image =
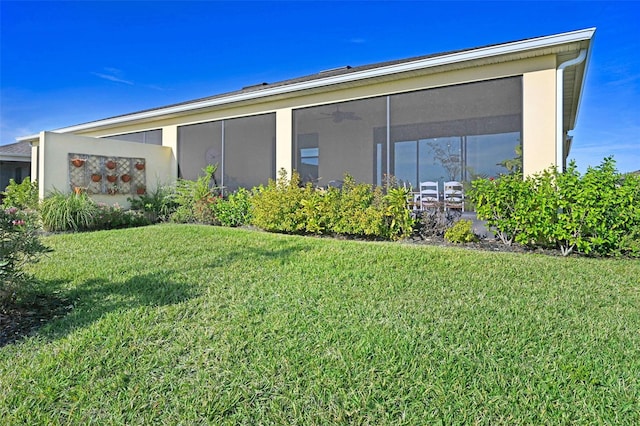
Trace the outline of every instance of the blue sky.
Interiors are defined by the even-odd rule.
[[[317,2],[185,2],[119,1],[37,2],[0,0],[0,145],[14,142],[16,137],[230,91],[261,82],[274,82],[345,65],[357,65],[497,43],[593,27],[597,29],[571,153],[582,172],[590,165],[598,165],[605,156],[613,155],[621,172],[640,170],[640,1],[611,2],[455,2],[373,2],[369,1]]]

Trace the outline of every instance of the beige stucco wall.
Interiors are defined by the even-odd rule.
[[[284,168],[290,172],[292,168],[292,109],[410,91],[519,75],[523,75],[523,133],[524,173],[532,173],[542,170],[555,162],[555,77],[556,55],[546,55],[537,57],[524,59],[509,58],[504,62],[488,65],[478,62],[471,64],[455,64],[447,68],[433,69],[417,73],[399,74],[365,82],[355,82],[294,93],[283,94],[267,98],[222,105],[174,115],[146,119],[138,122],[82,131],[76,134],[99,137],[160,128],[163,132],[163,146],[171,148],[169,176],[177,177],[177,126],[272,112],[276,112],[276,169]]]
[[[539,172],[556,163],[556,72],[553,68],[529,73],[523,75],[523,173],[527,175]]]
[[[281,169],[285,169],[290,177],[292,170],[292,149],[293,133],[292,128],[293,124],[292,119],[292,108],[282,108],[276,111],[276,172]]]
[[[40,136],[39,149],[39,174],[38,178],[39,186],[39,194],[42,198],[55,189],[65,192],[70,192],[69,171],[70,164],[68,154],[73,153],[104,156],[144,158],[146,165],[146,183],[148,191],[152,191],[159,185],[169,184],[173,182],[173,165],[174,161],[171,148],[117,140],[112,139],[104,140],[89,137],[49,132],[42,132]],[[132,195],[120,195],[92,194],[91,197],[96,201],[111,204],[117,203],[125,207],[129,206],[126,198]]]

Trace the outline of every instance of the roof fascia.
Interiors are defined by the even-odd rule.
[[[0,153],[0,161],[9,161],[20,162],[22,161],[27,162],[31,161],[31,157],[30,155],[20,154]]]
[[[263,89],[255,92],[239,93],[212,99],[192,102],[174,106],[162,107],[157,109],[76,125],[55,130],[55,132],[69,133],[153,118],[232,103],[262,98],[289,93],[378,77],[440,66],[522,52],[554,47],[559,45],[590,40],[595,32],[595,27],[581,30],[480,48],[413,61],[323,78],[276,87]],[[16,139],[20,141],[37,139],[39,134]]]

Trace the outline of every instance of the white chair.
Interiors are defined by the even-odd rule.
[[[438,181],[425,181],[420,183],[420,205],[422,209],[438,207],[440,201],[439,196]]]
[[[464,191],[463,186],[460,182],[456,181],[449,181],[444,183],[444,194],[443,198],[445,210],[450,209],[459,209],[464,213]]]

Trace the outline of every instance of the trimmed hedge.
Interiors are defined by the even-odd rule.
[[[252,224],[262,229],[273,232],[328,235],[340,235],[397,240],[408,237],[412,233],[414,222],[406,203],[408,192],[405,188],[391,188],[384,194],[382,188],[355,182],[351,176],[346,174],[342,188],[329,188],[325,190],[316,189],[310,184],[300,187],[300,176],[295,171],[289,180],[286,171],[281,170],[276,181],[271,180],[267,186],[255,188],[251,197],[252,215]]]

